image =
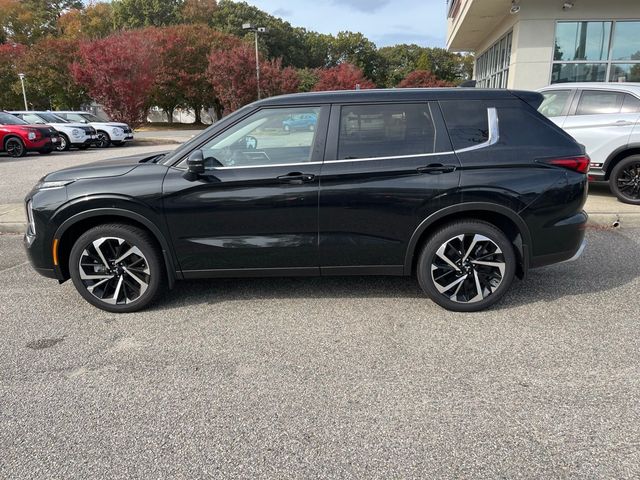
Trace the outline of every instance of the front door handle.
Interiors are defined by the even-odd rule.
[[[420,173],[432,174],[436,174],[449,173],[455,171],[456,167],[457,166],[451,165],[435,164],[431,164],[426,166],[418,167],[417,170]]]
[[[285,175],[279,176],[276,178],[280,181],[284,183],[297,184],[295,185],[312,182],[316,176],[312,174],[307,174],[299,172],[292,172]]]

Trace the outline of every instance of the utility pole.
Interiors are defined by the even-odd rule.
[[[267,27],[256,27],[250,23],[244,23],[242,26],[243,30],[254,32],[255,36],[255,53],[256,67],[257,89],[258,99],[261,99],[260,78],[259,48],[259,44],[258,39],[259,33],[267,33]]]
[[[24,104],[25,111],[28,111],[28,107],[26,93],[24,80],[25,78],[25,74],[23,73],[18,73],[19,78],[20,78],[22,89]]]

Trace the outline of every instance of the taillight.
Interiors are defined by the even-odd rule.
[[[590,162],[590,158],[586,155],[581,156],[544,159],[538,160],[543,163],[556,166],[561,167],[580,173],[587,174],[589,170]]]

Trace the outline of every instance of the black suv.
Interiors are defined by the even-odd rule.
[[[179,279],[222,277],[340,275],[416,275],[420,286],[433,301],[450,310],[475,311],[491,306],[505,294],[516,275],[523,279],[528,269],[566,260],[581,254],[587,217],[582,208],[586,198],[589,159],[580,145],[536,110],[543,98],[539,93],[475,89],[402,89],[300,94],[271,98],[248,105],[207,129],[175,151],[160,155],[132,157],[54,172],[44,177],[26,198],[29,227],[24,241],[35,270],[62,282],[71,278],[80,294],[93,305],[112,312],[131,312],[145,307]],[[312,128],[293,130],[282,127],[303,114],[317,119]]]

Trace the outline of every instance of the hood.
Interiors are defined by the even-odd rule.
[[[124,175],[130,172],[138,165],[152,160],[156,157],[167,152],[154,152],[100,161],[95,163],[60,170],[46,175],[42,180],[49,181],[74,180],[95,178],[114,177]]]
[[[118,122],[91,122],[87,125],[90,125],[96,127],[106,127],[104,128],[113,127],[118,127],[124,129],[125,129],[129,128],[127,124]]]

